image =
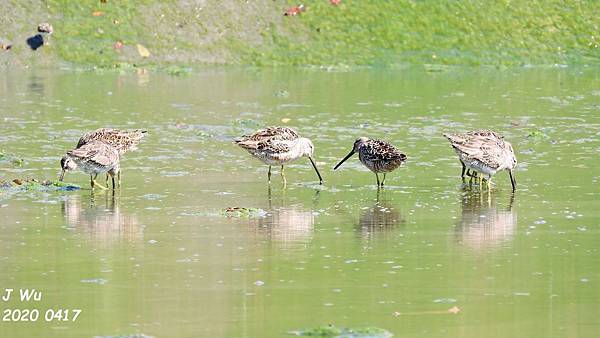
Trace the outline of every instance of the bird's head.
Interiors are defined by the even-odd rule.
[[[59,181],[63,181],[66,171],[74,170],[77,169],[77,165],[75,161],[70,157],[66,155],[67,156],[62,157],[60,162],[62,171],[60,176]]]

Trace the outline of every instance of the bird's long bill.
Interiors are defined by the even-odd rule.
[[[516,179],[514,177],[513,171],[511,170],[509,170],[509,174],[512,186],[512,191],[514,192],[516,189]]]
[[[62,182],[64,179],[65,174],[65,170],[63,169],[60,175],[59,180],[60,181]]]
[[[319,178],[319,181],[321,185],[323,181],[321,176],[313,159],[311,158],[313,157],[308,157]]]
[[[334,168],[334,170],[337,170],[339,166],[343,163],[349,158],[353,155],[354,155],[354,150],[353,150],[349,152],[348,155],[345,156]]]

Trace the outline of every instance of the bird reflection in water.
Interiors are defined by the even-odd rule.
[[[281,195],[279,201],[273,202],[271,195],[271,190],[269,186],[268,201],[268,207],[261,213],[254,214],[247,218],[241,218],[244,228],[259,239],[267,239],[278,246],[284,249],[303,248],[312,240],[314,229],[315,219],[314,206],[317,202],[319,198],[319,190],[317,190],[313,199],[313,207],[308,207],[299,202],[295,203],[289,203],[285,195]]]
[[[62,204],[62,212],[66,219],[68,227],[85,236],[91,241],[104,244],[108,244],[122,240],[129,242],[141,242],[143,239],[143,228],[138,222],[137,218],[132,215],[127,215],[120,210],[120,201],[111,194],[92,195],[88,197],[77,194],[67,195]]]
[[[385,234],[392,230],[396,229],[399,225],[404,223],[405,221],[400,212],[393,207],[390,202],[385,199],[385,195],[379,188],[377,191],[376,203],[371,207],[365,209],[361,212],[356,229],[359,235],[364,238],[372,238],[378,233]]]
[[[465,190],[462,196],[462,211],[460,220],[455,229],[455,240],[466,247],[475,250],[487,250],[496,248],[505,245],[511,241],[517,224],[517,216],[513,209],[514,199],[514,194],[511,193],[506,205],[500,204],[499,205],[495,195],[489,194],[482,194],[468,190]]]

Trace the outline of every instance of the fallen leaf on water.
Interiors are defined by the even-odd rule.
[[[281,121],[283,123],[288,123],[292,120],[289,118],[282,118]]]
[[[137,49],[140,56],[144,58],[148,58],[150,55],[150,53],[148,49],[142,45],[141,44],[137,44]]]
[[[114,45],[114,47],[113,45],[114,49],[119,49],[123,48],[124,45],[123,44],[121,41],[117,41]]]
[[[306,7],[302,4],[300,4],[300,5],[289,8],[284,14],[284,16],[295,16],[301,13],[306,11]]]
[[[92,16],[97,17],[104,15],[105,14],[101,11],[94,11],[93,13],[92,11]]]
[[[7,50],[9,50],[13,47],[11,46],[13,45],[9,44],[0,43],[0,49]]]

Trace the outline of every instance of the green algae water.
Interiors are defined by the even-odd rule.
[[[416,337],[592,337],[600,330],[599,200],[600,190],[600,72],[591,68],[549,68],[491,69],[415,67],[395,70],[295,71],[206,70],[182,78],[161,74],[82,73],[55,71],[7,71],[0,80],[0,179],[6,182],[16,179],[57,180],[60,158],[84,132],[101,127],[144,128],[150,131],[137,150],[122,157],[122,188],[114,192],[88,190],[89,177],[80,172],[68,172],[65,181],[85,188],[73,191],[0,189],[0,293],[15,289],[9,300],[0,300],[0,337],[284,337],[292,334],[350,332],[344,328],[372,328],[373,336]],[[503,133],[515,149],[519,163],[516,173],[517,191],[512,195],[507,172],[496,174],[491,193],[460,181],[460,164],[442,133],[487,128]],[[321,187],[307,159],[299,160],[286,168],[288,185],[285,189],[276,170],[270,188],[267,184],[267,167],[231,143],[234,137],[270,125],[290,125],[315,143],[315,157],[325,182]],[[387,176],[386,187],[378,192],[374,175],[361,166],[356,156],[335,172],[331,169],[350,149],[358,136],[381,137],[393,143],[409,156],[406,166]],[[39,300],[20,301],[19,289],[41,291]]]

